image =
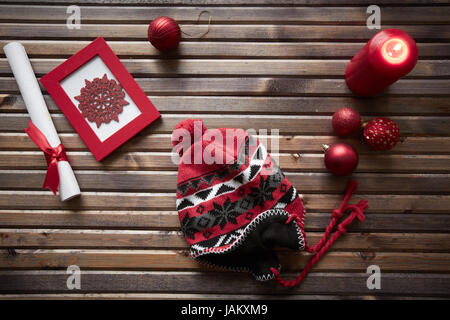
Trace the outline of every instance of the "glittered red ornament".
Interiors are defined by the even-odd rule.
[[[334,130],[337,134],[341,136],[345,136],[350,135],[358,131],[361,127],[361,118],[359,113],[355,110],[351,108],[347,107],[343,107],[335,112],[332,117],[332,125]]]
[[[148,28],[148,38],[151,44],[161,51],[166,51],[177,48],[179,44],[181,37],[181,30],[177,22],[169,17],[162,16],[157,18],[152,21]]]
[[[398,126],[395,122],[388,118],[377,117],[368,122],[365,126],[363,134],[364,134],[364,139],[367,143],[372,149],[381,151],[385,150],[389,150],[393,148],[397,143],[400,138],[400,132]]]
[[[324,162],[327,169],[334,174],[339,176],[343,176],[351,174],[357,167],[359,158],[357,153],[355,149],[351,146],[347,144],[343,143],[338,143],[331,146],[325,145],[323,147],[325,151]]]

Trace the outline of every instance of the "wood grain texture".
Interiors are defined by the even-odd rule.
[[[152,94],[149,98],[162,114],[171,113],[175,114],[186,113],[183,108],[188,108],[190,113],[215,114],[219,113],[224,114],[267,114],[282,115],[286,114],[299,115],[332,115],[336,110],[336,105],[344,105],[354,108],[364,116],[420,115],[445,115],[450,114],[450,100],[446,97],[429,97],[381,96],[374,99],[351,97],[276,97],[269,96],[261,97],[229,96],[156,96]],[[0,112],[17,113],[26,113],[26,108],[20,95],[14,94],[9,95],[3,94],[0,98]],[[45,95],[44,99],[51,113],[62,113],[50,96]]]
[[[81,293],[93,293],[97,292],[110,293],[118,293],[133,292],[137,293],[156,292],[188,293],[200,291],[204,293],[215,294],[219,293],[248,294],[261,294],[282,295],[299,293],[306,294],[320,294],[326,291],[347,295],[356,294],[375,294],[366,287],[367,273],[313,273],[303,282],[301,287],[285,288],[272,281],[268,282],[259,282],[252,280],[250,275],[244,274],[231,274],[225,273],[219,277],[213,272],[179,272],[135,271],[85,271],[83,275],[83,284]],[[0,271],[1,293],[69,293],[66,283],[67,275],[65,271]],[[430,296],[448,297],[448,288],[450,284],[450,274],[420,274],[386,273],[383,276],[384,282],[383,293],[387,295]],[[208,282],[208,286],[203,285]],[[246,285],[242,286],[243,281]]]
[[[326,7],[317,8],[313,7],[264,8],[256,7],[194,7],[179,7],[175,8],[167,7],[156,7],[152,8],[138,7],[109,7],[107,11],[101,7],[88,6],[79,8],[83,11],[83,23],[146,23],[160,16],[168,16],[180,23],[191,23],[196,22],[201,11],[207,10],[213,18],[214,23],[240,23],[245,22],[270,24],[271,23],[293,23],[312,24],[316,23],[339,24],[366,24],[367,15],[365,7],[349,7],[345,8],[335,7],[330,8]],[[423,7],[389,7],[383,8],[383,24],[426,24],[430,23],[437,24],[450,24],[450,7],[439,7],[425,6]],[[67,18],[67,6],[27,5],[29,6],[2,5],[0,12],[0,21],[16,22],[29,21],[65,22]]]
[[[189,253],[185,251],[153,250],[52,250],[45,249],[32,250],[17,249],[14,256],[6,250],[0,250],[0,270],[25,269],[64,269],[75,264],[83,270],[157,270],[180,271],[212,271],[207,267],[197,263],[189,257]],[[396,252],[392,253],[350,252],[329,252],[315,266],[313,272],[327,272],[339,270],[350,272],[365,272],[370,265],[377,265],[386,272],[396,272],[403,271],[448,273],[450,269],[450,253],[412,253]],[[284,271],[295,272],[304,268],[307,262],[311,259],[311,255],[300,252],[282,251],[277,254]]]
[[[77,0],[77,3],[84,4],[92,4],[109,6],[110,5],[129,5],[162,6],[187,6],[210,5],[218,6],[233,5],[247,5],[249,4],[248,0]],[[319,5],[323,6],[327,5],[330,6],[343,5],[347,6],[364,5],[368,5],[372,4],[371,0],[252,0],[251,5],[274,6],[278,5],[282,6],[305,5],[311,5],[315,6]],[[441,4],[447,4],[447,0],[378,0],[376,3],[386,5],[416,5],[420,4],[424,5]],[[42,1],[38,0],[15,0],[14,3],[35,3],[58,4],[74,3],[72,0],[46,0]],[[0,3],[11,3],[11,0],[1,0]]]
[[[188,245],[180,231],[158,231],[136,230],[93,230],[85,229],[81,230],[67,229],[0,229],[0,248],[87,248],[158,249],[188,249]],[[378,251],[433,252],[450,252],[450,234],[446,233],[349,233],[334,243],[330,251],[351,251],[358,250],[374,252]],[[314,244],[322,238],[322,232],[309,232],[305,234],[309,243]]]
[[[231,95],[264,96],[268,95],[281,96],[308,96],[312,95],[327,96],[350,96],[351,92],[347,87],[344,79],[315,79],[275,77],[261,78],[248,77],[236,78],[227,78],[210,77],[206,78],[139,78],[135,80],[147,94],[160,95]],[[385,94],[397,96],[440,96],[449,96],[448,88],[450,84],[450,80],[444,79],[428,80],[411,79],[407,80],[400,80],[385,90]],[[7,77],[0,77],[0,85],[6,93],[19,93],[15,79]]]
[[[151,134],[171,133],[178,122],[187,117],[194,119],[202,119],[207,128],[241,128],[245,130],[253,129],[257,134],[260,130],[264,130],[265,134],[302,135],[333,135],[333,130],[331,123],[331,116],[273,116],[257,115],[253,116],[229,115],[220,116],[214,115],[206,115],[191,114],[187,115],[167,115],[157,120],[150,126],[143,130],[140,134]],[[393,116],[390,118],[397,123],[401,132],[402,136],[417,135],[446,136],[450,136],[449,116],[430,116],[426,117],[410,116]],[[28,114],[0,114],[0,127],[6,132],[23,132],[23,128],[28,127],[29,118]],[[73,128],[67,119],[63,114],[51,114],[54,125],[59,133],[71,133],[75,132]]]
[[[145,152],[115,153],[100,163],[96,160],[90,152],[69,152],[67,155],[71,163],[73,163],[72,168],[78,170],[116,170],[137,171],[141,170],[172,171],[176,171],[178,167],[176,163],[172,162],[171,154],[167,153],[149,153]],[[389,155],[378,154],[374,155],[360,155],[358,166],[355,172],[372,172],[439,173],[450,173],[450,168],[446,167],[450,160],[450,155]],[[284,172],[327,172],[324,163],[323,154],[273,154],[273,155]],[[5,170],[14,166],[16,169],[25,170],[43,170],[47,169],[47,164],[41,152],[26,152],[0,151],[0,169]],[[17,163],[17,158],[21,159],[20,163]]]
[[[341,58],[349,59],[363,47],[364,43],[312,42],[302,42],[298,43],[292,42],[229,42],[225,41],[217,42],[197,41],[181,42],[176,53],[170,52],[163,54],[146,41],[108,41],[108,44],[120,58],[129,58],[133,57],[144,58],[209,58],[236,58],[259,59],[265,58],[276,59],[310,58],[314,59]],[[88,45],[91,41],[49,40],[24,40],[20,42],[24,45],[29,57],[69,57]],[[417,43],[421,59],[440,58],[447,58],[450,48],[450,43]],[[0,48],[10,41],[0,39]],[[0,50],[0,56],[4,56],[4,52]]]
[[[80,188],[86,191],[139,192],[143,191],[152,192],[173,192],[176,187],[177,176],[176,172],[154,171],[142,171],[138,172],[128,171],[75,171]],[[381,194],[385,193],[398,194],[450,194],[450,174],[390,174],[354,173],[352,177],[360,181],[357,192],[371,194]],[[285,175],[300,193],[317,193],[321,192],[341,194],[346,187],[348,181],[340,177],[331,176],[327,173],[298,172],[294,173],[286,172]],[[0,170],[0,179],[2,183],[0,190],[40,190],[47,170]]]
[[[339,295],[317,294],[313,295],[303,294],[286,294],[282,295],[260,294],[197,294],[188,293],[184,294],[176,293],[83,293],[79,294],[69,293],[62,293],[58,294],[52,293],[48,294],[0,294],[0,300],[40,300],[44,299],[55,300],[143,300],[231,300],[235,301],[240,300],[277,300],[281,299],[286,300],[353,300],[406,300],[410,301],[421,300],[445,300],[445,297],[433,296],[434,297],[426,296],[410,296],[398,295],[394,296],[390,295],[379,296],[367,295]]]
[[[380,30],[368,30],[365,26],[351,26],[335,25],[331,26],[315,25],[268,25],[264,24],[258,25],[225,25],[212,24],[208,33],[202,38],[205,42],[209,40],[222,41],[247,41],[251,40],[266,41],[309,41],[332,42],[339,41],[358,42],[367,41]],[[132,24],[128,25],[118,24],[84,24],[82,29],[68,29],[65,24],[51,24],[35,23],[31,24],[21,23],[0,23],[0,37],[4,39],[66,39],[93,40],[100,35],[107,40],[147,40],[148,24]],[[450,25],[394,25],[410,34],[417,42],[447,42],[450,37]],[[205,32],[205,25],[183,24],[179,26],[188,34],[201,34]],[[395,27],[388,25],[383,25],[382,29]],[[190,41],[189,37],[182,37],[182,41]],[[197,37],[193,40],[198,41]]]
[[[57,209],[78,210],[82,208],[86,210],[127,210],[131,209],[136,210],[174,210],[175,194],[167,194],[144,192],[135,193],[127,192],[94,192],[84,191],[83,196],[66,202],[61,202],[49,191],[0,190],[0,207],[7,209],[19,209],[46,210]],[[352,198],[355,203],[362,198],[366,199],[371,203],[366,212],[389,213],[447,213],[450,206],[450,195],[391,195],[387,194],[377,195],[358,194]],[[330,212],[339,206],[342,200],[342,195],[322,194],[303,194],[303,201],[309,212]]]
[[[267,139],[266,146],[269,151],[273,151],[276,144],[272,139],[277,139],[278,143],[278,151],[300,156],[304,153],[323,153],[322,145],[342,142],[350,144],[357,150],[359,154],[377,154],[377,156],[383,156],[372,150],[365,144],[361,143],[360,139],[355,137],[351,138],[342,138],[334,136],[302,136],[260,136],[261,139]],[[450,154],[450,137],[410,136],[402,138],[395,148],[385,152],[386,155],[391,154],[422,154],[426,155],[435,154]],[[123,152],[172,152],[171,139],[170,134],[143,134],[136,137],[126,143],[116,151],[120,154]],[[0,150],[15,151],[13,150],[33,151],[37,151],[38,149],[25,133],[0,133]],[[75,133],[59,134],[63,144],[67,150],[74,151],[87,151],[87,148],[79,136]]]
[[[283,60],[241,60],[235,59],[231,60],[223,59],[219,61],[211,59],[168,59],[164,60],[148,59],[140,59],[137,61],[133,59],[122,59],[121,61],[130,73],[135,76],[145,77],[154,76],[161,76],[168,77],[177,75],[214,76],[234,76],[238,75],[261,76],[286,76],[325,77],[343,77],[348,60],[301,60],[297,59]],[[450,61],[446,60],[426,60],[424,61],[419,61],[415,67],[405,78],[421,78],[425,77],[442,78],[448,78],[450,75]],[[41,76],[49,72],[66,60],[64,59],[30,59],[33,69],[37,76]],[[12,76],[7,59],[0,59],[0,74],[7,76]]]
[[[0,210],[0,228],[37,228],[35,227],[54,229],[92,229],[143,230],[180,230],[180,224],[177,211],[148,211],[130,210],[126,211],[92,210],[11,210]],[[359,232],[381,232],[447,232],[450,227],[450,215],[444,214],[422,213],[397,213],[386,212],[382,213],[367,213],[364,223],[356,222],[349,227],[348,231]],[[305,230],[323,232],[330,221],[331,214],[320,212],[308,212],[306,217]]]

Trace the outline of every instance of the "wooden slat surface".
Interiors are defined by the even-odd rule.
[[[357,26],[335,25],[331,26],[315,25],[225,25],[212,24],[209,33],[202,37],[203,40],[228,41],[247,41],[251,40],[266,41],[318,41],[322,42],[343,41],[367,41],[378,31],[369,30],[364,26]],[[4,39],[70,39],[93,40],[100,34],[107,40],[147,40],[147,24],[138,25],[108,24],[83,24],[83,29],[68,29],[65,24],[53,24],[33,23],[33,28],[29,28],[30,24],[22,23],[0,23],[0,37]],[[450,25],[395,25],[396,28],[400,28],[408,33],[420,42],[447,42],[450,37]],[[205,33],[208,28],[204,25],[181,24],[180,26],[185,33],[196,35]],[[183,41],[200,40],[196,38],[182,37]],[[383,29],[395,27],[390,25],[383,25]]]
[[[80,188],[86,191],[117,191],[138,192],[143,190],[154,192],[172,192],[176,187],[176,173],[160,171],[142,171],[138,172],[124,171],[75,171]],[[354,173],[352,178],[361,180],[358,188],[359,192],[371,194],[382,194],[388,192],[394,194],[450,194],[450,174],[386,174]],[[340,194],[346,185],[346,181],[337,177],[330,177],[328,173],[285,173],[289,180],[295,185],[302,186],[301,191],[305,193],[315,193],[323,192]],[[0,190],[10,189],[17,190],[39,190],[41,186],[40,182],[45,178],[46,170],[0,170],[0,179],[2,183]]]
[[[124,193],[116,192],[91,192],[87,191],[83,193],[83,197],[75,199],[72,201],[61,203],[57,198],[53,197],[51,191],[30,191],[16,190],[14,191],[0,190],[0,204],[2,208],[9,209],[30,209],[34,210],[51,209],[61,209],[80,210],[80,208],[88,210],[128,210],[132,208],[136,210],[174,210],[175,195],[167,193],[156,193],[144,192],[134,193],[128,192]],[[414,195],[367,195],[363,194],[354,196],[355,202],[361,198],[367,199],[371,203],[368,212],[423,213],[446,213],[450,205],[450,196],[446,195],[424,195],[420,196]],[[329,212],[340,205],[342,196],[330,194],[304,194],[304,202],[309,210],[309,212],[320,211],[325,211]]]
[[[286,294],[282,295],[258,294],[238,294],[240,295],[226,294],[170,293],[81,293],[77,294],[71,293],[63,293],[32,294],[0,294],[0,299],[5,300],[40,300],[44,299],[59,300],[115,300],[197,300],[230,300],[234,301],[241,300],[256,300],[260,299],[269,300],[311,300],[318,299],[335,301],[336,300],[426,300],[446,300],[445,298],[433,296],[416,296],[388,295],[382,296],[360,295],[330,295]]]
[[[162,118],[144,130],[101,162],[97,162],[49,95],[43,90],[45,99],[83,192],[80,198],[63,203],[49,191],[40,191],[47,167],[43,155],[23,131],[29,117],[3,52],[0,58],[0,299],[18,299],[27,297],[97,299],[121,298],[168,299],[309,299],[450,298],[450,51],[450,5],[444,0],[369,1],[365,0],[220,0],[98,0],[88,0],[0,1],[0,48],[12,40],[20,40],[25,46],[37,76],[42,76],[99,36],[103,36],[161,113]],[[360,154],[359,166],[353,176],[361,183],[352,203],[364,198],[370,201],[365,223],[356,222],[313,269],[311,274],[301,286],[288,291],[272,282],[258,283],[251,276],[207,268],[188,258],[188,246],[181,234],[175,204],[176,165],[172,163],[170,134],[176,123],[187,117],[202,118],[208,128],[233,127],[256,130],[302,197],[308,212],[305,225],[309,243],[316,244],[329,221],[331,211],[339,205],[348,178],[333,177],[324,169],[322,145],[343,142],[351,144]],[[419,60],[413,71],[378,97],[368,99],[355,97],[347,88],[343,75],[348,60],[378,31],[366,29],[366,7],[372,4],[380,5],[382,12],[382,29],[393,27],[405,30],[416,39],[419,49]],[[399,124],[402,137],[396,148],[384,153],[375,152],[362,143],[359,135],[342,139],[333,134],[330,117],[341,106],[351,106],[360,112],[365,122],[376,116],[389,116]],[[178,51],[163,55],[147,42],[147,23],[159,15],[171,16],[180,22],[184,35]],[[276,249],[284,270],[292,278],[306,263],[311,255]],[[82,268],[83,286],[80,292],[70,292],[66,286],[66,267],[75,263]],[[374,263],[382,269],[382,291],[368,290],[366,268]],[[81,5],[82,25],[80,30],[66,28],[66,7],[73,4]],[[205,9],[213,16],[209,32],[201,39],[195,36],[207,31],[207,14],[197,23],[198,14]]]
[[[371,150],[366,144],[361,144],[359,138],[341,138],[334,136],[311,136],[303,135],[301,136],[282,136],[278,138],[278,151],[301,155],[303,153],[323,153],[322,144],[332,144],[338,142],[344,142],[353,146],[361,154],[379,154]],[[384,154],[439,154],[444,155],[450,153],[450,137],[436,137],[430,136],[426,137],[414,136],[403,137],[400,143],[394,148]],[[169,134],[149,134],[147,135],[139,135],[119,148],[117,152],[146,152],[157,151],[170,152],[172,148]],[[18,150],[38,150],[36,146],[29,140],[25,133],[2,133],[0,136],[0,149],[9,151]],[[66,149],[72,151],[86,151],[87,149],[79,136],[74,133],[64,133],[59,135]],[[276,144],[272,142],[275,137],[262,136],[267,139],[268,150],[272,151]]]
[[[207,272],[212,270],[192,260],[186,251],[152,250],[55,250],[44,249],[32,250],[16,249],[16,258],[11,259],[7,250],[0,250],[0,270],[29,269],[63,269],[68,265],[75,264],[84,270],[150,270],[189,271],[199,270]],[[442,253],[428,253],[424,254],[410,253],[405,253],[337,252],[331,252],[314,267],[314,272],[327,272],[345,269],[351,272],[364,272],[367,267],[367,261],[378,265],[386,271],[393,272],[411,271],[422,272],[448,273],[450,268],[450,254]],[[284,252],[279,252],[279,258],[284,270],[294,272],[304,267],[311,256],[307,254]],[[222,270],[213,270],[217,273]]]
[[[155,211],[131,210],[127,211],[91,210],[55,210],[51,211],[43,210],[11,210],[0,210],[0,224],[7,228],[31,228],[37,225],[44,228],[99,229],[105,228],[121,230],[179,230],[179,223],[177,211]],[[379,213],[371,212],[363,223],[354,223],[349,227],[349,231],[379,231],[402,232],[446,232],[450,227],[450,216],[431,213],[393,213],[389,212]],[[329,213],[319,212],[309,212],[305,227],[307,231],[321,231],[329,224]],[[386,214],[398,223],[393,224],[386,219]]]
[[[187,115],[167,115],[155,121],[153,125],[143,130],[142,133],[154,133],[158,134],[165,133],[170,133],[178,122],[187,117],[203,119],[205,125],[209,128],[233,127],[247,129],[253,129],[257,131],[262,129],[269,133],[273,129],[278,130],[279,134],[290,135],[329,135],[334,133],[331,124],[331,116],[288,116],[278,115],[268,116],[264,115],[258,116],[226,115],[221,117],[216,115],[198,115],[189,114]],[[390,118],[397,122],[403,136],[416,135],[450,136],[449,116],[429,116],[425,117],[413,116],[394,116]],[[6,132],[23,132],[23,128],[27,127],[29,119],[27,114],[3,114],[0,119],[0,126]],[[58,132],[65,133],[71,133],[75,131],[65,116],[61,114],[53,114],[52,118]]]
[[[78,0],[77,3],[86,5],[88,4],[103,5],[107,6],[112,5],[124,5],[128,6],[132,5],[161,6],[194,6],[205,5],[214,6],[237,5],[249,5],[249,0],[163,0]],[[297,5],[308,6],[314,6],[318,5],[325,6],[366,6],[372,4],[373,0],[252,0],[250,5],[270,6],[274,6],[278,5],[283,6],[293,6]],[[420,5],[447,4],[447,0],[378,0],[376,4],[389,5]],[[38,2],[45,4],[73,4],[72,0],[44,0]],[[1,0],[2,3],[30,3],[30,0]]]
[[[263,97],[227,96],[216,97],[212,96],[156,96],[149,96],[162,113],[183,113],[182,108],[188,105],[191,113],[211,113],[215,114],[219,111],[225,114],[287,114],[300,115],[304,114],[325,115],[333,115],[336,105],[348,105],[358,110],[363,116],[402,115],[443,115],[450,114],[450,100],[446,97],[400,97],[384,96],[374,99],[369,99],[349,97],[275,97],[267,96]],[[27,113],[22,97],[16,94],[8,95],[2,94],[0,98],[0,107],[2,112],[21,113]],[[45,95],[44,98],[51,113],[62,113],[50,96]]]
[[[339,42],[253,42],[248,43],[238,42],[223,42],[219,43],[203,41],[181,42],[176,54],[167,52],[167,58],[181,57],[186,58],[209,58],[213,57],[226,58],[244,58],[251,59],[260,58],[281,59],[303,58],[326,59],[351,58],[353,54],[362,48],[365,43]],[[63,40],[57,40],[58,50],[53,50],[54,41],[42,40],[24,40],[20,42],[24,45],[29,57],[69,57],[90,43],[89,41]],[[149,46],[147,41],[109,41],[108,44],[120,58],[137,57],[148,58],[152,57],[165,58],[156,48]],[[426,59],[446,57],[450,47],[450,43],[417,43],[421,59]],[[8,43],[8,40],[0,40],[1,47]],[[0,52],[0,56],[4,56],[4,52]]]
[[[155,170],[159,171],[164,170],[177,171],[177,165],[171,161],[171,153],[138,152],[122,153],[117,153],[100,163],[88,152],[70,152],[66,154],[73,165],[72,168],[80,170],[125,170],[129,171],[142,170]],[[360,155],[358,167],[355,172],[408,172],[413,171],[423,173],[437,173],[450,172],[450,168],[446,168],[446,164],[450,161],[450,155],[371,155]],[[274,154],[273,156],[278,158],[278,162],[286,172],[325,172],[323,165],[323,160],[324,156],[321,154],[307,154],[301,153],[297,159],[296,154]],[[4,170],[14,166],[18,169],[36,169],[43,170],[47,169],[47,164],[41,152],[11,151],[0,151],[0,170]],[[21,163],[16,163],[17,157],[21,157]]]
[[[188,245],[180,232],[167,231],[115,230],[78,230],[38,229],[34,230],[22,229],[0,229],[0,247],[7,248],[15,247],[20,248],[61,248],[65,247],[76,248],[120,248],[124,249],[131,248],[174,249],[188,249]],[[446,252],[450,251],[450,235],[438,233],[348,233],[334,244],[330,251],[379,251],[383,250],[390,251],[416,251]],[[311,232],[307,234],[309,242],[315,243],[320,240],[322,233]],[[413,242],[415,247],[410,247]]]
[[[269,75],[273,76],[338,77],[342,79],[348,60],[302,60],[298,59],[282,60],[281,59],[275,60],[260,59],[246,60],[237,59],[229,60],[223,58],[218,66],[216,59],[169,59],[165,60],[149,59],[141,59],[137,61],[133,59],[123,59],[122,62],[129,72],[136,76],[144,77],[157,76],[189,75],[226,76],[235,76],[243,73],[244,74],[254,76],[265,76]],[[445,78],[450,76],[450,62],[447,60],[426,60],[418,63],[412,72],[404,78],[415,78],[432,77]],[[64,61],[66,59],[31,59],[34,72],[38,75],[43,75],[49,72]],[[0,74],[4,74],[8,76],[12,76],[8,63],[6,59],[0,59]]]
[[[253,280],[250,275],[242,274],[225,274],[219,277],[215,272],[178,272],[150,271],[85,271],[83,275],[83,285],[80,293],[93,293],[97,292],[114,293],[134,292],[139,293],[151,292],[164,293],[168,292],[181,293],[202,292],[206,294],[223,294],[232,292],[236,294],[259,294],[280,295],[279,299],[288,294],[323,294],[324,287],[336,294],[347,295],[373,295],[373,291],[369,290],[365,284],[367,279],[367,273],[312,273],[304,282],[301,287],[285,288],[272,281],[262,283]],[[0,271],[1,293],[70,293],[66,286],[67,276],[66,271],[31,270],[29,271]],[[450,275],[446,274],[387,273],[383,276],[384,284],[383,290],[386,295],[427,296],[447,296],[450,283]],[[245,282],[245,287],[241,284]]]
[[[85,7],[81,6],[83,14],[82,20],[86,23],[147,23],[159,16],[169,16],[181,23],[197,21],[200,12],[207,9],[215,23],[263,23],[269,22],[274,23],[292,23],[311,24],[315,23],[336,24],[366,24],[366,7],[360,7],[293,7],[281,8],[241,7],[211,7],[207,8],[199,7],[156,7],[152,8],[140,7],[111,7],[106,10],[102,7],[89,6]],[[450,7],[437,7],[425,6],[423,7],[386,7],[383,11],[383,23],[388,24],[447,24],[450,13]],[[43,20],[50,22],[65,22],[67,6],[30,5],[25,7],[18,5],[4,5],[0,14],[0,21],[16,22],[27,21],[41,22]]]

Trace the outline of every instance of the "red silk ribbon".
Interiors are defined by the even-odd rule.
[[[29,123],[29,127],[24,129],[30,138],[44,153],[47,162],[48,168],[45,179],[43,185],[41,189],[50,188],[55,195],[59,185],[60,180],[59,173],[57,167],[57,161],[68,161],[68,159],[62,144],[60,144],[54,148],[50,145],[47,139],[44,135],[30,120]]]

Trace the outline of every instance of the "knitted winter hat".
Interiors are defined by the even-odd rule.
[[[259,280],[277,279],[283,286],[294,286],[304,279],[305,275],[339,236],[345,233],[348,225],[356,218],[364,220],[363,210],[367,207],[367,201],[362,200],[356,205],[346,205],[357,185],[355,181],[350,182],[346,195],[339,209],[333,211],[332,219],[319,243],[312,247],[308,245],[304,230],[304,206],[294,187],[285,176],[261,143],[242,129],[225,128],[206,130],[201,120],[188,119],[180,122],[175,128],[171,138],[175,149],[181,155],[178,174],[176,207],[179,213],[181,228],[190,247],[191,256],[201,262],[227,269],[251,272]],[[302,272],[294,281],[284,281],[279,274],[281,268],[276,255],[272,250],[273,246],[282,247],[316,253]],[[342,214],[350,210],[350,215],[339,224],[334,234],[328,239]]]

